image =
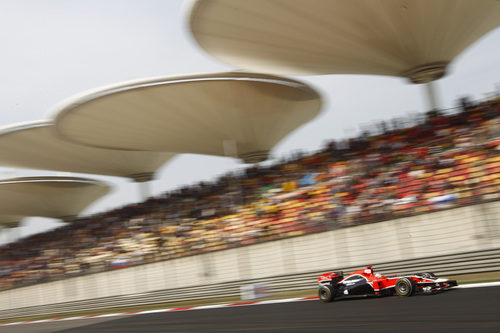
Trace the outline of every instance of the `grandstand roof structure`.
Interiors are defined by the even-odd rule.
[[[8,126],[0,129],[0,165],[9,167],[83,173],[96,174],[112,176],[127,177],[139,181],[151,180],[156,171],[176,154],[161,152],[152,152],[117,150],[90,147],[73,143],[57,135],[52,122],[44,120]]]
[[[148,79],[123,83],[89,92],[70,100],[57,109],[54,122],[59,134],[75,142],[91,146],[118,149],[202,154],[237,157],[248,163],[258,162],[266,159],[271,148],[293,130],[314,118],[320,111],[322,103],[321,98],[315,90],[305,84],[295,80],[271,75],[239,72],[228,72]]]
[[[272,0],[195,0],[192,5],[189,18],[189,26],[193,36],[202,48],[217,59],[240,69],[279,74],[309,75],[314,74],[370,74],[406,77],[415,83],[426,83],[444,76],[447,65],[466,48],[491,30],[500,25],[500,0],[385,0],[377,1],[355,0]]]
[[[0,179],[0,222],[7,224],[18,222],[24,217],[32,216],[62,219],[68,221],[77,216],[86,208],[95,201],[108,193],[111,189],[107,184],[91,179],[71,177],[24,177],[20,178]]]

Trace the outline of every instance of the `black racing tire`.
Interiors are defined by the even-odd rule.
[[[318,293],[319,299],[323,302],[328,303],[333,301],[334,299],[334,288],[330,285],[323,285],[319,287]]]
[[[395,291],[397,295],[407,297],[412,296],[415,290],[415,284],[413,280],[409,278],[404,277],[399,279],[398,279],[395,285]]]

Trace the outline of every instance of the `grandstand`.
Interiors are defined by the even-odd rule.
[[[214,182],[185,188],[104,213],[81,218],[66,226],[3,246],[1,252],[0,288],[5,289],[36,283],[204,253],[380,221],[494,200],[500,198],[500,98],[450,112],[429,112],[421,123],[407,128],[387,128],[377,135],[365,135],[342,142],[330,142],[323,150],[267,167],[252,166],[239,175],[227,175]]]

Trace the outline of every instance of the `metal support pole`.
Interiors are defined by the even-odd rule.
[[[139,195],[141,200],[144,201],[151,195],[149,184],[154,178],[154,173],[152,172],[144,172],[146,173],[142,173],[130,175],[128,177],[134,180],[138,185]]]
[[[145,181],[141,182],[138,182],[139,191],[140,195],[140,199],[143,201],[146,201],[151,194],[150,190],[149,181]]]
[[[437,110],[439,109],[438,100],[437,102],[436,88],[434,84],[434,80],[429,82],[425,83],[425,85],[429,110]]]

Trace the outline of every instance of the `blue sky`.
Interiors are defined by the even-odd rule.
[[[126,80],[193,73],[225,71],[233,69],[210,57],[194,41],[186,27],[186,5],[180,0],[158,1],[98,0],[66,1],[62,0],[28,1],[18,0],[14,1],[0,0],[0,39],[2,46],[0,57],[1,75],[0,126],[47,118],[56,104],[83,91]],[[275,147],[272,153],[276,157],[286,156],[297,150],[312,151],[322,146],[325,141],[355,135],[361,126],[379,120],[402,116],[426,110],[423,87],[409,84],[401,78],[355,75],[327,75],[318,76],[294,77],[310,84],[321,93],[325,101],[322,114],[310,123],[297,130]],[[462,53],[450,66],[450,74],[436,83],[441,106],[446,108],[454,106],[457,98],[466,95],[479,100],[500,87],[500,30],[498,27]],[[158,194],[182,185],[208,179],[243,166],[230,158],[190,155],[181,155],[161,169],[151,186],[152,194]],[[137,186],[129,181],[114,177],[90,176],[110,183],[114,188],[113,192],[90,207],[85,213],[95,213],[139,200]],[[57,226],[55,221],[30,217],[16,233],[22,235]],[[0,166],[0,177],[43,175],[55,175],[51,172],[18,170]],[[12,236],[4,234],[0,241]]]

